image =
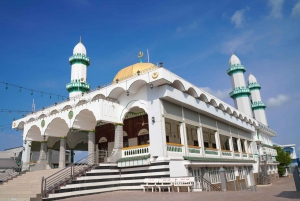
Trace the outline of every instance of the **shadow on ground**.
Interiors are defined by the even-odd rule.
[[[288,198],[293,199],[300,199],[300,192],[294,191],[283,191],[277,195],[274,196],[277,197]]]

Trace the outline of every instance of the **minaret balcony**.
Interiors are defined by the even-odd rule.
[[[250,94],[250,90],[246,87],[237,87],[235,88],[234,88],[232,92],[229,93],[231,94],[229,94],[231,98],[235,99],[239,97],[248,97]]]
[[[76,64],[80,63],[78,64],[83,64],[87,66],[91,65],[90,64],[90,60],[89,57],[85,56],[87,55],[81,54],[74,54],[76,55],[71,55],[73,56],[69,57],[69,61],[70,65]]]
[[[85,92],[90,91],[90,85],[86,83],[80,82],[70,82],[72,83],[68,83],[66,86],[67,89],[69,93],[72,92],[76,92],[80,91],[81,92]]]
[[[252,110],[265,109],[266,108],[266,104],[260,101],[255,101],[257,102],[254,102],[251,104]]]
[[[227,74],[230,76],[233,74],[241,72],[242,73],[244,73],[246,70],[244,66],[240,64],[233,64],[233,66],[232,64],[228,70],[227,69]]]
[[[253,83],[249,83],[248,88],[252,91],[253,90],[257,90],[255,89],[260,90],[261,88],[261,87],[258,83],[254,82]]]

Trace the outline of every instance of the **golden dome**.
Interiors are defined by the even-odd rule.
[[[120,82],[121,81],[128,78],[133,76],[134,75],[139,71],[142,73],[146,70],[149,69],[158,68],[157,66],[152,63],[138,63],[131,65],[122,69],[118,72],[114,78],[113,83],[115,83],[117,78]]]

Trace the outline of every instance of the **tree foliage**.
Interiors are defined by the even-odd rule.
[[[275,148],[277,152],[276,161],[277,161],[281,164],[278,165],[278,170],[279,176],[283,176],[285,173],[285,168],[289,165],[291,164],[292,160],[289,153],[286,153],[282,148],[278,146],[274,146],[274,150]]]

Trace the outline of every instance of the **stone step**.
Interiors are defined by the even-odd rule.
[[[36,197],[36,194],[1,194],[1,198],[31,198],[32,196],[32,198]]]
[[[15,198],[11,197],[13,198],[0,198],[0,201],[31,201],[30,198],[25,197],[27,198]]]

